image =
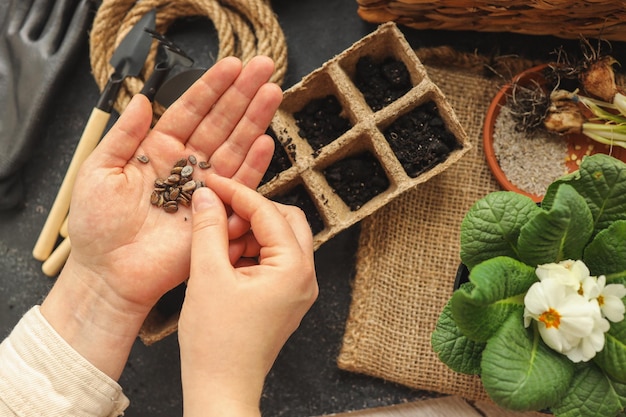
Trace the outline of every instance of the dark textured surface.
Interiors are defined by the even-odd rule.
[[[263,413],[268,416],[300,417],[326,414],[402,402],[428,395],[376,379],[338,370],[335,362],[340,346],[350,302],[351,283],[359,230],[357,225],[335,237],[320,248],[315,255],[320,286],[320,297],[303,322],[301,327],[286,345],[268,379],[262,402]],[[86,45],[61,92],[50,109],[44,135],[41,139],[24,174],[28,192],[25,207],[7,212],[0,212],[0,336],[5,337],[25,311],[42,300],[54,281],[41,274],[41,263],[32,258],[31,251],[61,182],[90,111],[98,97],[97,87],[90,74],[88,51]],[[288,72],[283,87],[287,88],[375,28],[359,19],[355,0],[276,0],[273,5],[286,36],[289,50]],[[177,338],[171,336],[149,348],[138,342],[133,349],[128,366],[120,381],[131,401],[127,416],[182,416]],[[564,41],[547,37],[537,38],[512,35],[418,31],[402,28],[413,47],[449,44],[466,51],[475,51],[488,55],[518,53],[528,57],[543,58]],[[209,64],[216,51],[215,40],[206,41],[210,25],[201,19],[178,22],[169,35],[189,54],[201,63]],[[4,15],[6,8],[2,5],[0,12]]]

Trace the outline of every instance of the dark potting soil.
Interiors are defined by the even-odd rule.
[[[445,160],[452,151],[460,146],[452,133],[448,131],[443,120],[440,116],[435,102],[427,102],[400,117],[390,125],[383,132],[393,151],[408,175],[413,178],[430,169],[437,164]]]
[[[380,62],[376,62],[371,56],[363,56],[357,61],[354,82],[363,95],[367,103],[373,111],[377,111],[390,104],[408,92],[412,87],[409,70],[408,72],[406,65],[402,61],[392,57],[387,58]]]
[[[323,147],[329,144],[351,128],[351,122],[346,118],[341,116],[342,110],[341,104],[334,95],[327,95],[327,96],[309,101],[300,111],[294,113],[294,118],[299,130],[298,134],[307,141],[316,153]]]
[[[272,159],[269,166],[264,175],[260,183],[260,186],[270,181],[277,176],[282,172],[290,168],[292,164],[285,150],[276,137],[273,131],[268,130],[267,134],[274,139],[274,151]]]
[[[388,189],[390,183],[381,164],[374,155],[367,151],[340,160],[329,166],[322,172],[329,184],[345,203],[349,206],[352,211],[356,211],[377,195]]]
[[[283,204],[287,204],[297,206],[305,212],[307,219],[313,235],[315,235],[323,230],[325,226],[320,214],[310,196],[303,185],[298,185],[284,194],[273,197],[273,200]]]

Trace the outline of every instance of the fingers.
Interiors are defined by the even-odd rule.
[[[249,222],[254,233],[254,237],[260,246],[265,251],[265,255],[284,253],[300,248],[300,241],[304,242],[306,248],[308,248],[307,237],[297,238],[294,233],[301,233],[305,229],[299,224],[294,228],[286,219],[276,204],[250,189],[236,182],[217,175],[209,175],[205,181],[207,186],[212,188],[225,205],[230,206],[235,213],[243,219]],[[298,219],[294,218],[295,223],[301,223],[303,218]],[[305,234],[311,235],[310,230]]]
[[[237,267],[242,265],[245,262],[253,265],[257,263],[257,258],[259,255],[261,248],[255,238],[253,233],[250,230],[239,238],[230,241],[229,250],[229,257],[231,264]]]
[[[250,150],[251,146],[256,143],[254,139],[264,134],[282,100],[282,91],[277,84],[264,84],[258,90],[254,96],[250,99],[249,104],[244,113],[240,115],[240,119],[236,124],[222,146],[220,146],[212,153],[211,162],[218,174],[227,177],[232,177],[240,167],[247,155],[253,154]],[[262,173],[256,182],[255,187],[262,177]],[[231,126],[225,125],[224,130]],[[262,172],[268,167],[264,166]]]
[[[250,224],[239,216],[235,214],[228,218],[228,227],[230,243],[229,254],[231,264],[241,261],[242,258],[256,258],[259,256],[261,247],[257,241],[255,235],[250,228]],[[303,252],[308,253],[313,253],[313,237],[310,227],[302,210],[294,206],[284,205],[275,202],[273,203],[278,211],[290,226],[299,245]]]
[[[145,96],[139,94],[134,96],[122,114],[91,155],[97,161],[100,161],[95,163],[108,167],[124,167],[137,151],[137,149],[148,133],[152,119],[152,108],[148,100]]]
[[[47,40],[51,54],[55,53],[57,50],[61,50],[60,54],[66,56],[71,53],[81,44],[80,40],[83,39],[86,43],[89,37],[86,31],[91,15],[92,0],[65,0],[58,2],[55,6],[54,15],[47,24],[43,35]]]
[[[192,198],[192,240],[190,274],[192,280],[194,276],[210,275],[218,277],[222,276],[224,271],[231,269],[228,253],[229,248],[226,212],[224,206],[216,194],[210,188],[202,187],[195,191]]]
[[[267,135],[260,135],[251,145],[246,155],[242,156],[243,160],[237,168],[234,164],[229,168],[223,168],[223,164],[216,162],[215,172],[220,175],[232,178],[250,188],[255,189],[257,188],[270,164],[274,151],[274,142],[272,138]],[[232,159],[228,161],[222,161],[226,164],[233,163]]]
[[[313,235],[305,214],[299,207],[292,206],[275,203],[278,209],[286,220],[291,226],[293,228],[295,236],[304,252],[310,253],[314,253],[313,244]]]
[[[22,29],[29,39],[34,40],[38,39],[48,19],[48,16],[54,4],[55,3],[43,0],[34,0],[27,12],[26,16],[24,20]]]
[[[274,151],[274,142],[272,138],[266,135],[262,135],[256,139],[245,157],[243,162],[231,178],[252,189],[256,189],[269,165]],[[228,218],[229,239],[236,239],[242,236],[250,229],[250,225],[248,221],[242,218],[233,212]]]
[[[228,57],[219,61],[203,74],[201,78],[197,81],[176,101],[166,110],[154,128],[154,132],[158,132],[176,139],[183,143],[187,141],[219,99],[234,82],[240,74],[242,66],[241,61],[234,57]]]
[[[232,177],[241,166],[257,138],[264,134],[282,98],[282,92],[278,86],[267,83],[274,69],[273,61],[269,57],[256,56],[243,69],[239,60],[233,57],[222,59],[210,69],[178,100],[165,112],[153,130],[150,140],[161,140],[160,136],[164,134],[209,157],[214,170],[225,177]]]
[[[27,0],[16,0],[11,3],[11,5],[5,17],[8,20],[7,33],[11,34],[16,33],[21,29],[31,7],[31,1]]]
[[[229,146],[247,149],[250,141],[254,139],[264,132],[268,123],[264,124],[260,131],[252,129],[244,134],[244,138],[236,137],[229,137],[240,123],[250,126],[246,119],[251,116],[245,112],[260,92],[262,98],[266,96],[265,89],[261,89],[268,81],[274,70],[274,63],[270,58],[263,56],[256,56],[249,61],[230,88],[228,88],[215,104],[211,110],[201,122],[191,136],[188,143],[198,149],[205,151],[208,155],[212,155],[216,148],[227,140],[234,143]]]

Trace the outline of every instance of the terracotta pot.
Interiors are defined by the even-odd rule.
[[[514,84],[528,85],[533,81],[545,87],[545,79],[542,71],[548,66],[544,64],[529,69],[515,76],[512,81],[500,89],[491,103],[486,116],[483,129],[483,142],[486,161],[496,179],[503,189],[516,192],[530,197],[536,202],[540,202],[543,196],[533,194],[519,188],[510,181],[499,165],[493,146],[493,135],[495,122],[500,112],[500,108],[506,104],[507,99],[511,94],[511,90]],[[616,146],[612,147],[596,142],[582,134],[570,134],[563,137],[567,144],[567,154],[563,155],[568,172],[576,171],[584,156],[603,152],[626,162],[626,149]]]

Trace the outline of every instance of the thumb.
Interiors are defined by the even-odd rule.
[[[219,277],[219,273],[231,267],[228,254],[228,231],[226,210],[222,202],[214,191],[206,187],[201,187],[194,191],[192,198],[192,238],[190,274],[192,278],[197,275],[207,274],[207,272],[215,271]]]

